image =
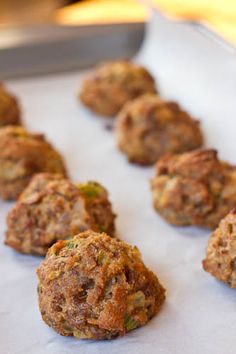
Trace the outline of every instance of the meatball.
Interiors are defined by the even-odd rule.
[[[54,149],[52,145],[47,142],[42,134],[34,134],[27,132],[23,127],[11,126],[0,128],[0,197],[7,200],[16,199],[29,182],[31,178],[35,173],[42,172],[60,173],[66,175],[65,167],[62,158],[58,152]]]
[[[1,84],[0,85],[0,127],[8,125],[20,125],[21,123],[21,113],[19,105],[17,99],[12,94],[7,91],[5,87]]]
[[[156,91],[154,79],[148,71],[143,67],[128,61],[116,61],[110,62],[98,66],[84,81],[80,95],[80,99],[85,105],[98,114],[112,117],[116,115],[127,101],[146,93],[155,93]]]
[[[218,228],[214,231],[209,241],[206,254],[206,258],[203,262],[203,266],[204,270],[208,272],[214,276],[218,279],[228,284],[233,288],[236,288],[236,209],[233,209],[220,223]]]
[[[189,114],[182,110],[177,103],[160,99],[160,97],[154,94],[146,94],[126,104],[118,116],[116,131],[118,145],[121,151],[126,154],[130,162],[146,165],[153,164],[165,153],[181,153],[199,148],[203,143],[203,137],[199,126],[199,122],[191,118]]]
[[[153,200],[155,209],[169,222],[176,225],[195,225],[210,228],[215,228],[219,222],[236,204],[236,167],[230,165],[219,160],[216,151],[210,149],[208,150],[199,150],[177,155],[167,155],[161,158],[157,164],[157,174],[151,182],[151,186],[153,194]]]
[[[8,228],[5,243],[20,252],[45,255],[48,249],[52,244],[61,239],[65,239],[86,230],[91,229],[99,232],[104,231],[114,235],[114,221],[115,217],[112,211],[111,204],[108,199],[108,193],[101,185],[95,182],[89,182],[85,184],[75,185],[61,175],[45,173],[42,173],[35,176],[27,187],[20,196],[18,201],[9,214],[7,220]]]
[[[154,274],[142,262],[139,250],[119,240],[112,238],[104,233],[99,234],[92,231],[86,231],[69,240],[59,241],[50,248],[45,259],[37,270],[39,281],[38,291],[39,295],[39,305],[43,319],[52,328],[62,335],[67,336],[74,336],[80,339],[111,339],[123,335],[129,331],[146,324],[158,311],[165,298],[165,291]]]

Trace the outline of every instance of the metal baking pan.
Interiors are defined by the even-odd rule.
[[[197,228],[180,228],[171,226],[156,214],[152,208],[149,181],[155,174],[154,169],[130,165],[117,148],[114,133],[104,128],[105,119],[101,119],[84,108],[75,97],[86,74],[82,69],[71,72],[6,81],[8,86],[21,101],[24,122],[29,130],[44,132],[49,140],[63,154],[72,180],[78,182],[97,180],[108,189],[117,216],[117,231],[123,240],[140,248],[145,262],[160,278],[167,291],[167,300],[161,312],[145,326],[113,341],[91,342],[62,337],[46,326],[40,317],[37,302],[37,282],[35,271],[41,260],[37,257],[21,255],[3,245],[7,213],[13,205],[0,200],[0,290],[0,354],[116,354],[120,353],[139,354],[203,354],[207,353],[222,354],[235,354],[235,291],[216,281],[202,270],[201,265],[210,231]],[[236,114],[235,94],[236,90],[236,58],[216,41],[204,36],[189,23],[170,21],[154,12],[151,22],[147,26],[145,39],[135,59],[148,68],[157,80],[158,88],[163,97],[177,101],[192,115],[201,121],[207,145],[218,150],[220,158],[235,164],[236,160],[235,146]],[[54,37],[47,33],[48,49],[52,56],[46,55],[44,43],[35,39],[36,52],[32,57],[25,44],[25,54],[29,68],[25,67],[25,73],[29,74],[59,70],[76,67],[82,57],[81,67],[106,58],[135,54],[142,41],[140,36],[136,47],[127,39],[127,32],[121,28],[122,35],[115,34],[120,47],[115,43],[111,26],[108,36],[100,34],[101,42],[90,40],[97,45],[90,46],[89,53],[84,50],[90,41],[88,34],[83,48],[71,49],[68,58],[57,43],[57,53],[53,47]],[[23,74],[23,66],[17,71],[19,60],[12,44],[10,76]],[[73,58],[74,65],[67,66],[66,57],[70,64]],[[64,41],[70,42],[70,34]],[[39,65],[34,66],[33,57]],[[78,38],[73,38],[75,46]],[[75,28],[76,36],[80,29]],[[5,70],[8,63],[5,57]]]
[[[0,78],[3,79],[21,77],[32,75],[46,74],[54,72],[77,69],[91,66],[100,61],[118,58],[129,58],[134,56],[139,50],[144,39],[146,23],[142,22],[134,23],[81,26],[39,25],[35,26],[18,27],[7,29],[2,29],[0,39]],[[234,52],[236,51],[235,47],[229,43],[210,28],[203,24],[195,22],[190,22],[177,21],[181,24],[186,23],[195,30],[216,43],[227,51]],[[155,8],[155,13],[158,14],[159,18],[169,22],[160,12]]]
[[[145,25],[144,23],[132,23],[130,24],[98,25],[94,26],[65,27],[63,26],[51,25],[24,27],[1,30],[0,43],[0,78],[3,79],[31,75],[69,70],[87,67],[105,59],[112,59],[124,57],[129,58],[133,56],[138,50],[143,40]]]

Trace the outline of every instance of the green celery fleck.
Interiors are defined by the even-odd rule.
[[[130,315],[126,314],[125,319],[125,327],[127,331],[133,330],[134,329],[138,327],[139,323],[133,319]]]
[[[68,245],[66,246],[70,249],[74,249],[77,248],[80,242],[80,241],[76,239],[77,240],[73,240],[69,241]]]
[[[79,190],[88,197],[91,198],[95,198],[99,196],[105,191],[103,187],[99,184],[96,182],[89,182],[85,184],[79,184],[78,187]]]

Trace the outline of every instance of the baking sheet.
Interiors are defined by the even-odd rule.
[[[202,270],[201,263],[210,231],[194,228],[177,228],[169,225],[152,210],[149,180],[154,175],[154,168],[143,168],[128,164],[124,156],[117,150],[113,132],[106,129],[107,121],[96,117],[81,106],[76,99],[76,93],[85,72],[77,72],[67,74],[7,82],[9,86],[21,98],[26,126],[32,130],[45,132],[47,136],[64,155],[71,177],[75,181],[98,180],[108,188],[114,209],[118,215],[117,228],[122,239],[140,248],[145,262],[158,276],[167,290],[167,299],[160,313],[144,327],[134,331],[122,338],[111,341],[94,342],[62,337],[44,324],[38,312],[35,270],[42,258],[20,255],[0,243],[0,354],[7,354],[100,354],[132,353],[139,354],[209,354],[235,354],[236,309],[236,292],[213,278]],[[207,138],[206,145],[218,148],[222,157],[236,164],[236,143],[235,139],[236,121],[236,104],[235,100],[236,84],[236,62],[235,57],[201,35],[186,24],[169,23],[155,14],[149,26],[145,43],[136,60],[148,66],[157,77],[162,95],[171,99],[177,99],[184,107],[201,120]],[[12,207],[12,203],[0,202],[0,229],[2,240],[4,236],[6,212]]]

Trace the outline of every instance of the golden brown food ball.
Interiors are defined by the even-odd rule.
[[[18,201],[8,215],[7,222],[8,226],[5,243],[20,252],[45,255],[49,247],[58,240],[65,239],[86,230],[90,229],[100,232],[104,231],[114,235],[114,222],[115,216],[112,211],[111,203],[109,201],[107,191],[99,184],[95,182],[91,182],[76,185],[66,179],[62,175],[42,173],[35,176],[27,187],[20,196]]]
[[[16,199],[29,182],[32,176],[37,173],[42,172],[60,173],[66,176],[66,171],[63,160],[59,153],[54,149],[52,145],[47,142],[42,134],[34,134],[30,133],[22,127],[13,126],[9,126],[0,129],[0,197],[7,200]]]
[[[179,153],[193,150],[200,147],[203,143],[203,136],[198,121],[194,120],[189,114],[182,110],[177,103],[160,99],[160,97],[154,94],[147,94],[127,103],[121,111],[118,116],[117,126],[116,131],[118,146],[127,156],[130,162],[147,165],[155,163],[164,153]]]
[[[80,94],[80,99],[85,105],[98,114],[106,116],[115,116],[120,110],[126,102],[139,96],[146,93],[155,93],[156,91],[154,79],[148,71],[143,67],[128,61],[114,61],[99,65],[84,81]]]
[[[206,258],[203,263],[204,270],[208,272],[218,279],[228,284],[233,288],[236,288],[236,209],[233,209],[220,223],[218,228],[215,230],[210,238],[207,249]]]
[[[15,96],[14,96],[9,92],[6,89],[3,84],[0,83],[0,127],[8,125],[20,125],[21,123],[21,113],[19,105],[17,100]]]
[[[158,213],[164,217],[168,222],[177,225],[194,225],[212,228],[216,227],[221,219],[236,205],[236,167],[230,165],[219,160],[215,150],[198,150],[178,155],[167,155],[160,159],[157,164],[157,174],[152,181],[151,185],[153,194],[153,200],[154,206]]]
[[[110,237],[104,233],[100,234],[92,231],[88,231],[75,236],[72,240],[59,241],[50,248],[45,259],[37,270],[39,281],[38,291],[39,295],[39,304],[43,320],[51,327],[63,336],[74,336],[81,339],[111,339],[123,335],[129,331],[146,324],[158,311],[165,298],[165,291],[154,274],[143,264],[139,250],[121,241]]]

